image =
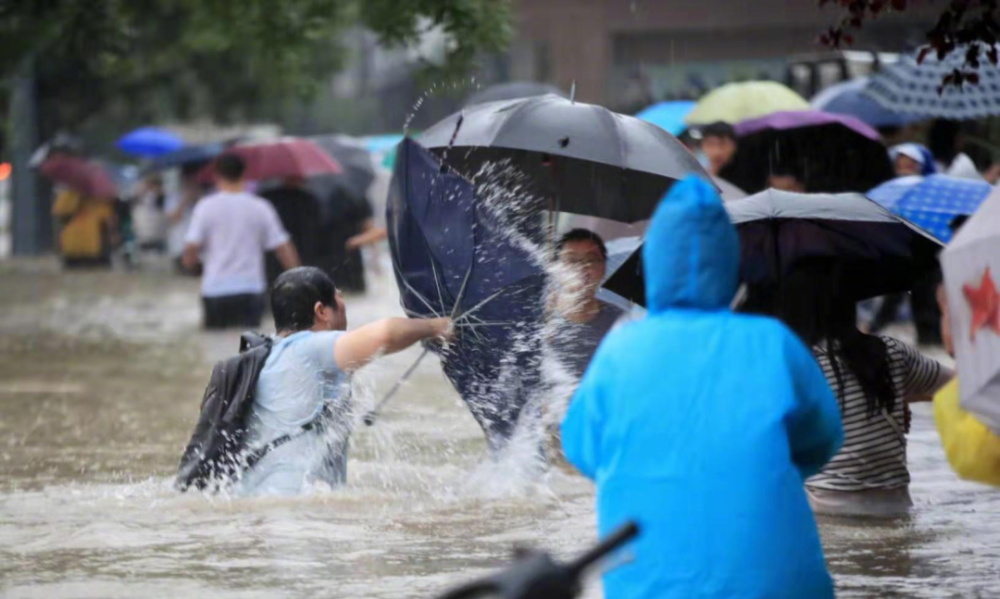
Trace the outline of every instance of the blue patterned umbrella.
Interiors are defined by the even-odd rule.
[[[956,216],[973,214],[993,189],[987,182],[935,174],[927,177],[914,176],[898,178],[885,183],[868,192],[868,197],[900,216],[923,228],[945,243],[951,240],[952,232],[950,226]]]
[[[900,127],[921,120],[922,117],[910,114],[901,114],[888,109],[861,92],[869,85],[869,78],[858,78],[836,84],[825,89],[812,99],[811,104],[814,109],[827,112],[852,116],[873,127]]]
[[[964,84],[960,89],[950,85],[939,92],[943,79],[957,69],[964,70],[965,48],[957,48],[940,61],[934,52],[928,53],[922,63],[918,63],[916,53],[902,57],[898,63],[886,66],[878,73],[874,75],[864,93],[885,107],[896,112],[953,120],[968,120],[1000,115],[1000,68],[991,64],[984,57],[977,72],[979,79],[979,84]]]

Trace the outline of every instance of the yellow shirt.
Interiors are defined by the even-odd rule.
[[[961,409],[959,401],[959,386],[957,377],[938,392],[934,399],[935,421],[949,461],[956,473],[962,478],[1000,487],[1000,438],[971,414]]]
[[[107,249],[108,238],[114,213],[111,203],[107,201],[83,197],[72,191],[62,191],[58,195],[52,209],[53,215],[68,220],[63,226],[60,235],[60,251],[66,258],[99,258]]]

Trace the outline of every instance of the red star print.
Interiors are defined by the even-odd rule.
[[[971,330],[970,332],[971,338],[974,342],[977,330],[988,327],[993,330],[996,334],[1000,335],[1000,295],[992,278],[988,266],[984,273],[978,288],[968,284],[963,285],[963,293],[972,310]]]

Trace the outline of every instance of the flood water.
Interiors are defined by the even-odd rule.
[[[490,463],[479,429],[432,359],[426,360],[373,428],[357,427],[353,436],[347,487],[290,499],[232,499],[174,492],[171,477],[191,429],[212,362],[236,352],[237,333],[200,333],[196,281],[174,277],[163,267],[136,273],[59,273],[53,261],[0,263],[0,595],[11,598],[126,597],[432,597],[454,584],[503,564],[516,544],[537,545],[566,557],[594,541],[593,485],[557,468],[538,481],[511,464]],[[918,406],[909,446],[915,508],[912,517],[887,523],[858,520],[821,520],[824,545],[841,597],[1000,597],[1000,491],[958,481],[947,466],[926,405]],[[367,295],[346,298],[351,327],[400,310],[392,281],[376,276]],[[356,397],[362,408],[389,387],[420,352],[415,349],[379,361],[358,377]],[[586,596],[601,597],[599,585],[593,584]]]

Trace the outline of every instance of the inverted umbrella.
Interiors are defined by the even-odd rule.
[[[869,191],[866,195],[884,207],[914,223],[932,234],[943,242],[948,243],[952,237],[951,225],[957,216],[973,214],[992,191],[992,186],[983,181],[934,174],[926,177],[915,176],[905,177],[887,182]]]
[[[674,136],[681,134],[687,127],[685,119],[697,104],[693,101],[682,100],[662,102],[650,106],[635,114],[636,118],[650,122],[662,128]]]
[[[869,83],[869,79],[863,77],[842,82],[826,88],[812,99],[811,104],[814,109],[830,113],[842,114],[854,117],[873,127],[899,127],[919,121],[922,117],[915,115],[896,112],[883,106],[864,93]]]
[[[126,153],[139,156],[152,157],[159,156],[180,149],[185,145],[182,138],[166,130],[153,127],[141,127],[122,136],[116,143],[119,149]]]
[[[304,178],[326,174],[341,174],[344,168],[312,141],[298,138],[286,138],[278,140],[233,146],[225,151],[242,157],[246,164],[245,179],[258,181],[291,177]],[[211,179],[212,174],[212,165],[207,165],[200,175],[201,180]]]
[[[84,196],[99,199],[112,199],[118,195],[118,190],[109,174],[99,165],[79,157],[65,154],[54,154],[43,161],[39,168],[40,172],[47,177],[66,186]]]
[[[796,174],[808,192],[836,193],[843,192],[864,192],[894,176],[892,164],[877,131],[854,117],[811,110],[775,112],[767,116],[742,122],[736,126],[738,141],[736,154],[720,173],[726,179],[750,193],[758,192],[768,187],[768,177],[773,174]]]
[[[941,60],[933,51],[926,54],[922,62],[918,62],[919,51],[902,57],[897,63],[884,66],[879,72],[873,75],[864,93],[886,108],[897,112],[911,114],[926,118],[937,118],[953,120],[968,120],[1000,115],[1000,68],[983,59],[975,72],[978,77],[978,83],[967,83],[960,86],[942,86],[943,79],[957,70],[970,70],[964,65],[967,48],[959,46]]]
[[[511,230],[486,200],[479,198],[472,183],[446,168],[431,154],[411,139],[405,139],[400,145],[387,208],[389,240],[402,306],[409,315],[418,317],[453,316],[459,333],[444,355],[443,369],[470,409],[494,449],[510,438],[530,392],[537,384],[539,341],[535,330],[540,323],[544,277],[535,256],[513,236]]]
[[[425,131],[420,138],[421,143],[466,177],[480,180],[488,167],[509,167],[526,178],[525,198],[531,194],[538,202],[537,208],[599,217],[629,223],[649,218],[663,192],[677,180],[691,174],[707,176],[697,161],[679,141],[661,128],[636,118],[615,113],[599,106],[572,101],[551,95],[473,106],[450,116]]]
[[[552,94],[565,97],[565,93],[556,86],[544,83],[521,81],[513,81],[494,85],[479,91],[469,97],[465,105],[470,106],[478,104]]]
[[[726,84],[707,94],[699,100],[693,111],[688,114],[685,120],[689,126],[710,124],[719,121],[733,124],[770,114],[777,111],[804,110],[809,108],[809,103],[793,90],[779,83],[768,81],[752,81]]]
[[[1000,191],[995,190],[979,209],[965,224],[941,255],[941,261],[950,314],[960,387],[960,401],[963,408],[973,413],[996,434],[1000,434],[1000,294],[997,287],[1000,282]]]
[[[906,290],[936,267],[941,243],[915,226],[896,216],[860,194],[795,194],[771,189],[737,201],[724,204],[740,236],[741,250],[741,280],[750,285],[776,288],[793,267],[805,261],[825,260],[837,263],[847,272],[845,296],[860,300]],[[644,306],[645,299],[640,250],[635,252],[607,281],[603,287]]]

